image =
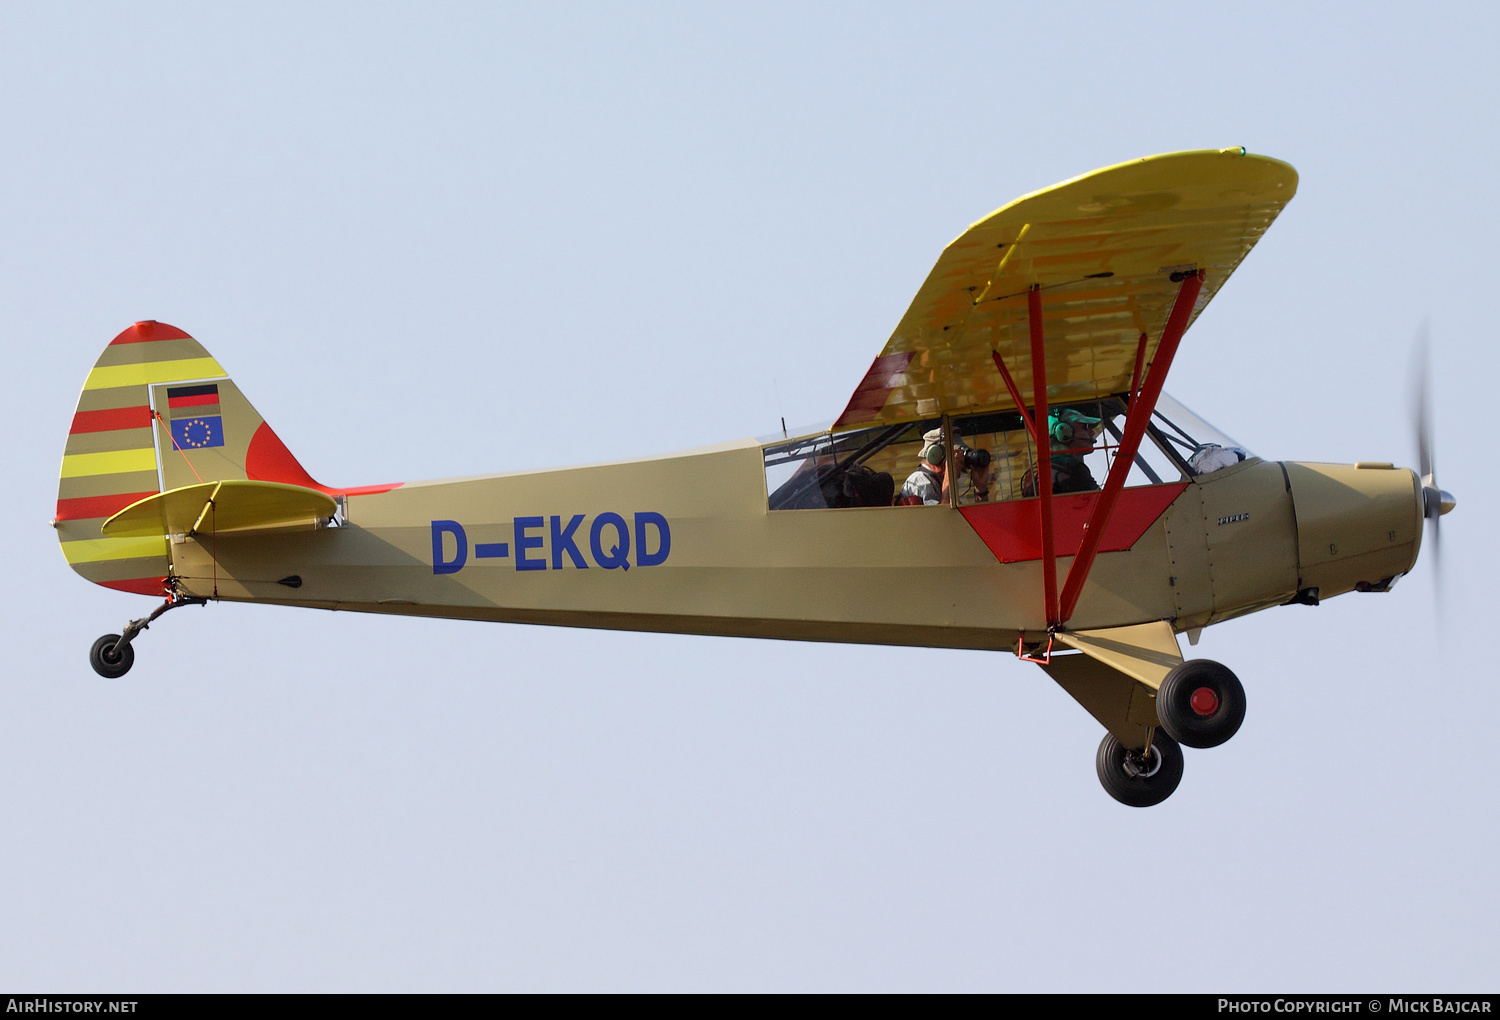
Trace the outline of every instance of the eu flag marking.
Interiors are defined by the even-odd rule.
[[[178,448],[184,451],[212,447],[221,447],[225,444],[221,416],[180,417],[169,422],[174,442]]]

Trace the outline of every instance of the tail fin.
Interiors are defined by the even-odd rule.
[[[161,492],[203,482],[246,479],[299,485],[333,495],[385,491],[395,486],[378,486],[355,490],[329,488],[314,481],[207,351],[187,333],[164,323],[143,320],[124,330],[109,344],[86,379],[63,456],[55,525],[67,562],[83,577],[109,588],[152,595],[164,594],[171,566],[167,536],[106,538],[101,535],[102,522],[132,503]]]

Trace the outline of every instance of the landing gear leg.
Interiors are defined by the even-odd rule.
[[[174,590],[164,603],[146,617],[131,621],[120,635],[110,634],[102,636],[94,642],[89,654],[90,666],[101,676],[112,679],[125,675],[133,665],[134,653],[131,643],[137,635],[168,610],[186,605],[206,605],[208,598],[183,596]]]

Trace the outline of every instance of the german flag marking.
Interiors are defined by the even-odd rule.
[[[62,478],[144,471],[154,471],[156,467],[156,454],[153,447],[133,450],[80,454],[64,456],[61,471]]]
[[[173,420],[172,431],[180,446],[203,446],[204,442],[192,442],[185,436],[178,436],[179,428],[176,421],[185,418],[211,419],[221,415],[219,389],[217,383],[184,387],[171,387],[167,389],[168,414]],[[217,433],[222,433],[222,423],[218,423]],[[211,443],[207,445],[222,445],[222,443]]]
[[[96,366],[90,373],[85,383],[84,390],[135,385],[149,385],[188,379],[227,376],[223,370],[212,357],[108,366]]]
[[[169,407],[190,406],[195,406],[218,403],[218,388],[217,383],[184,387],[174,387],[167,389]]]

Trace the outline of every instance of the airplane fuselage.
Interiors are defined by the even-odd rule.
[[[1045,631],[1040,560],[1018,549],[1014,562],[1003,562],[960,511],[946,505],[769,511],[760,444],[748,440],[675,455],[593,466],[412,484],[373,495],[350,495],[338,526],[172,538],[169,544],[172,569],[183,594],[331,609],[477,620],[731,636],[981,649],[1015,649],[1020,631],[1035,639]],[[1251,461],[1184,483],[1134,490],[1142,505],[1166,503],[1127,548],[1099,555],[1069,626],[1079,630],[1167,620],[1181,632],[1290,600],[1312,588],[1324,598],[1360,587],[1380,587],[1415,563],[1422,523],[1420,487],[1411,471],[1388,468]],[[1059,555],[1059,576],[1065,576],[1073,556]]]

